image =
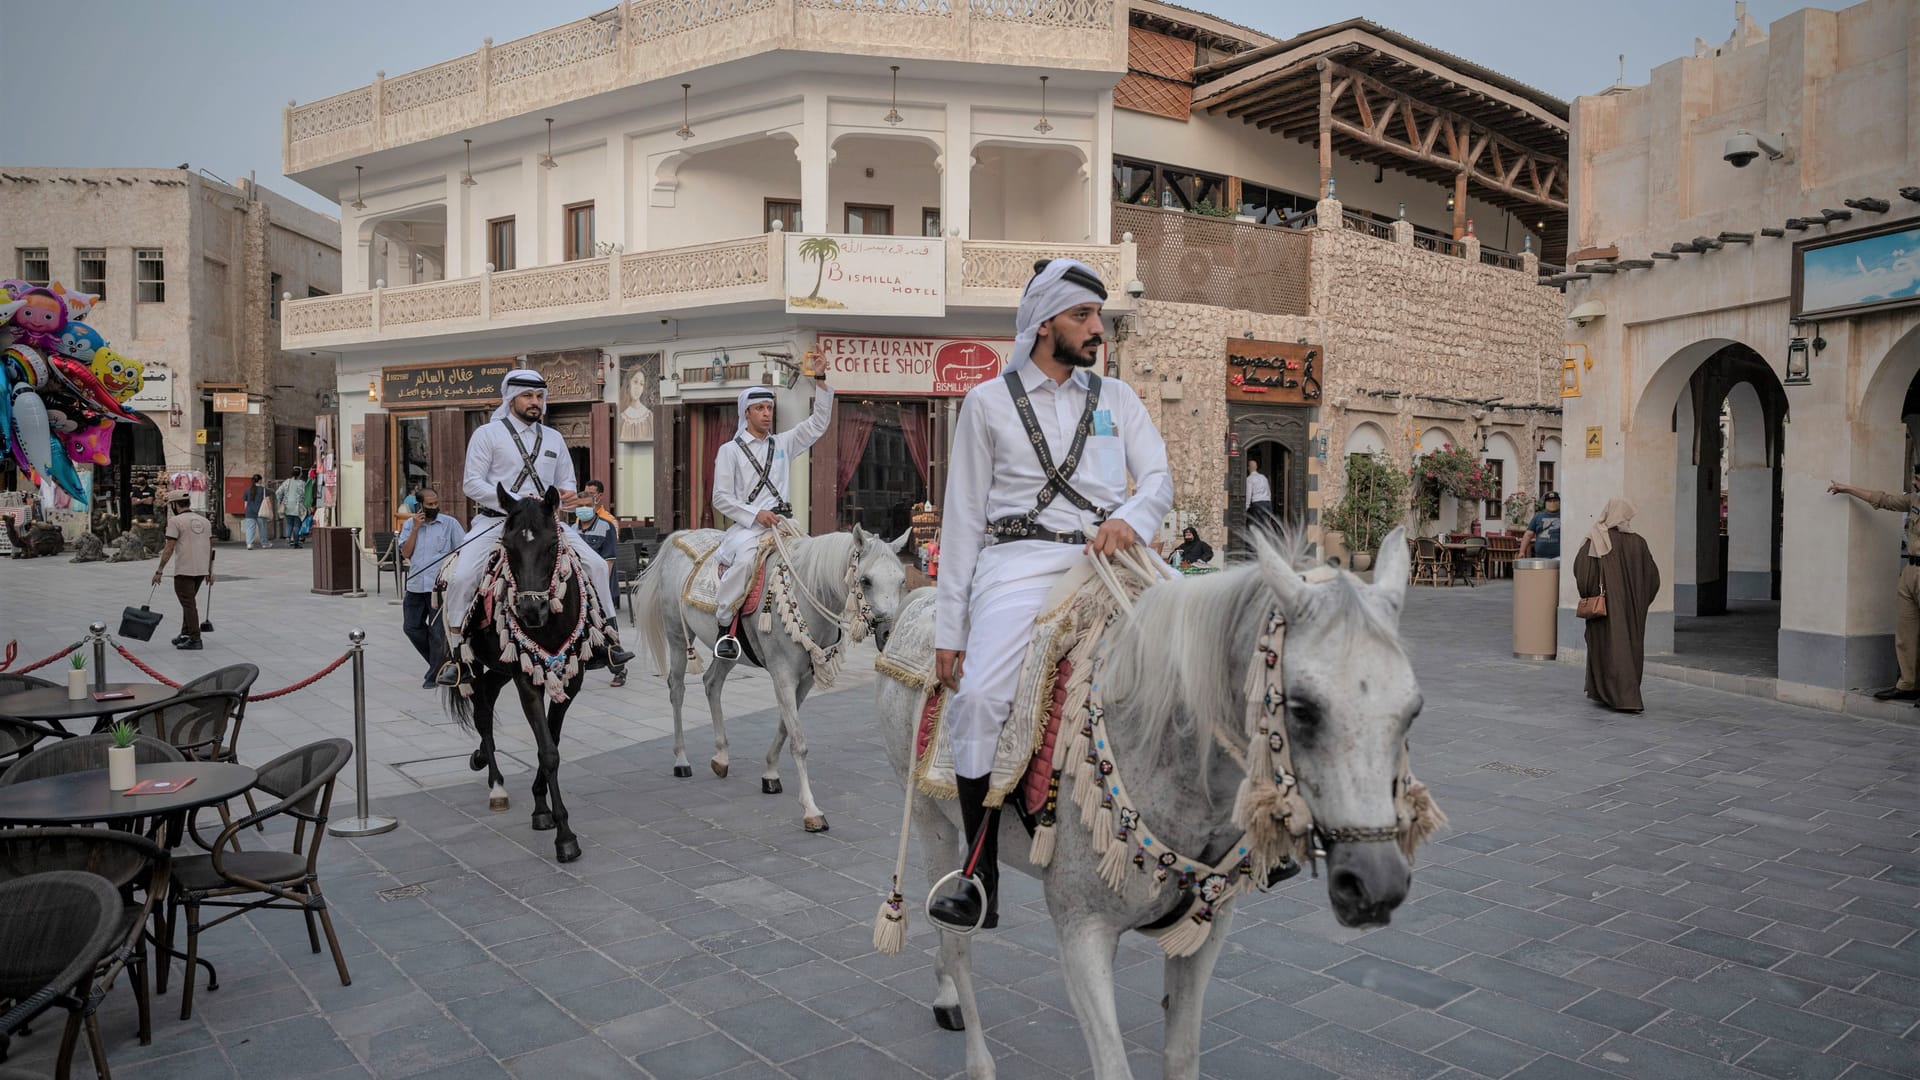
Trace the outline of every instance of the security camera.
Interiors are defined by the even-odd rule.
[[[1743,168],[1755,160],[1764,152],[1770,161],[1779,161],[1785,156],[1787,143],[1785,135],[1760,137],[1742,129],[1724,143],[1723,158],[1736,168]]]
[[[1136,300],[1140,299],[1146,291],[1146,287],[1140,279],[1134,278],[1127,282],[1124,288],[1126,293],[1131,297]]]

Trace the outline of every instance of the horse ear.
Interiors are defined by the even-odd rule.
[[[895,553],[905,553],[912,537],[912,528],[910,527],[896,540],[891,542],[890,546]]]
[[[1388,602],[1396,614],[1401,611],[1405,598],[1410,571],[1410,558],[1406,543],[1405,526],[1393,530],[1381,543],[1374,572],[1373,589]]]
[[[503,484],[496,483],[496,492],[499,510],[503,513],[510,511],[517,500],[512,494],[507,491]]]
[[[1289,562],[1283,551],[1257,529],[1252,538],[1263,577],[1278,596],[1282,610],[1296,611],[1305,600],[1308,586],[1304,578]]]
[[[542,503],[545,513],[549,516],[553,515],[558,509],[560,504],[560,495],[556,488],[548,486],[543,494]]]
[[[867,538],[867,534],[861,526],[856,523],[851,532],[855,549],[859,549],[863,548]]]

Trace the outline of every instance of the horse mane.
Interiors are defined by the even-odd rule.
[[[839,585],[844,579],[854,537],[850,532],[835,532],[805,538],[804,542],[790,544],[793,569],[805,582]]]

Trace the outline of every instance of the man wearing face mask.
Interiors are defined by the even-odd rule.
[[[403,606],[403,626],[405,634],[428,665],[422,684],[423,689],[436,689],[435,675],[445,660],[445,636],[434,629],[433,593],[442,560],[465,540],[465,530],[454,517],[440,514],[437,492],[428,486],[417,493],[417,513],[406,521],[399,535],[400,553],[408,568]]]
[[[618,534],[610,518],[606,516],[601,505],[604,487],[599,480],[588,480],[582,497],[583,502],[573,510],[576,527],[589,546],[606,561],[608,569],[607,587],[610,595],[618,597],[619,593],[616,565]],[[617,687],[625,685],[626,673],[624,665],[611,668],[613,678],[610,686]],[[610,622],[617,621],[616,611],[609,609],[608,616]]]

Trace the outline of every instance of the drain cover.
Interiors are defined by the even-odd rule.
[[[1484,763],[1480,768],[1519,775],[1531,778],[1540,778],[1552,775],[1555,770],[1531,767],[1498,761]]]
[[[390,902],[425,895],[429,890],[425,884],[408,884],[379,891],[376,895],[384,902]]]

